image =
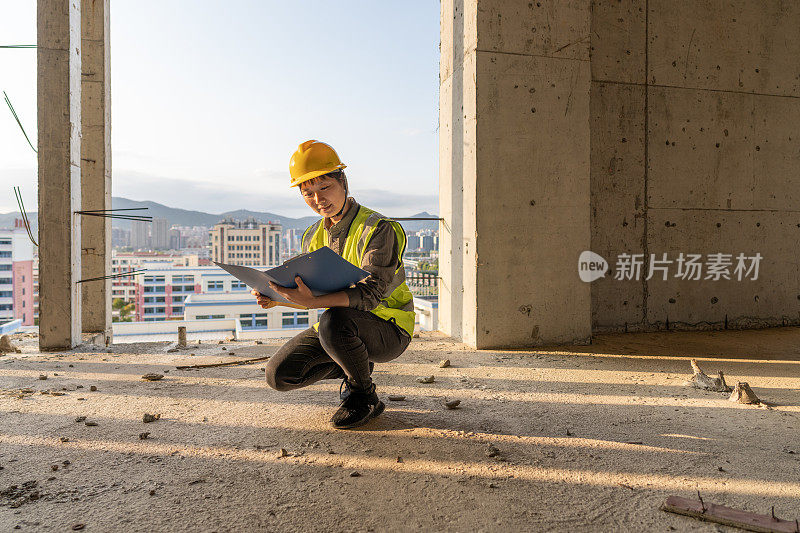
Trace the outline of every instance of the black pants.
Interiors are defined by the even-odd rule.
[[[411,339],[407,332],[392,322],[384,320],[371,312],[344,307],[334,307],[328,309],[321,315],[318,334],[313,327],[300,333],[286,343],[269,360],[266,366],[266,380],[271,388],[282,391],[300,388],[329,377],[341,376],[342,369],[350,383],[359,388],[368,388],[371,384],[369,362],[386,362],[397,358],[405,351]]]

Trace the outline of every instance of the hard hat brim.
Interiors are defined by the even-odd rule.
[[[294,179],[290,183],[290,187],[298,186],[302,183],[323,175],[339,170],[346,168],[346,164],[339,164],[333,168],[314,171],[308,172]]]

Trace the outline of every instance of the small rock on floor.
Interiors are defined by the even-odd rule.
[[[439,367],[441,368],[445,368],[450,366],[451,364],[449,359],[444,359],[439,362]]]
[[[40,380],[47,380],[48,378],[49,377],[45,374],[40,374],[38,378]]]
[[[144,380],[151,381],[156,381],[160,380],[164,377],[162,374],[154,373],[148,373],[142,376],[143,381]]]
[[[139,439],[141,440],[145,440],[149,438],[150,433],[148,432],[143,432],[139,434]]]
[[[461,401],[456,399],[454,400],[446,401],[444,405],[449,409],[455,409],[460,405]]]
[[[423,377],[418,377],[416,381],[420,383],[425,383],[427,384],[435,382],[435,378],[432,374],[431,376]]]
[[[95,386],[93,385],[91,386],[90,387],[90,391],[93,392],[97,391],[99,389]]]
[[[492,444],[488,444],[485,450],[485,454],[489,457],[495,457],[499,455],[500,453],[499,449]]]
[[[280,458],[289,456],[288,455],[288,453],[286,449],[282,448],[280,448],[278,455]]]
[[[21,353],[21,350],[12,344],[8,335],[3,335],[0,338],[0,353]]]
[[[148,423],[153,422],[161,418],[161,414],[159,413],[154,415],[148,413],[144,413],[143,417],[143,421],[144,423]]]
[[[388,395],[388,399],[392,401],[404,401],[406,397],[403,395]]]
[[[349,474],[351,478],[352,477],[360,477],[361,475],[358,471],[354,471]]]
[[[98,423],[93,421],[86,421],[84,422],[86,426],[98,426]]]

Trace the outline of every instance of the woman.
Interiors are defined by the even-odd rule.
[[[348,261],[369,272],[369,276],[350,287],[335,293],[315,297],[300,278],[296,278],[297,288],[291,289],[271,284],[272,288],[289,300],[308,308],[326,308],[318,323],[288,341],[269,361],[266,367],[266,382],[276,390],[285,391],[303,387],[322,379],[341,378],[340,405],[330,421],[335,428],[350,428],[362,425],[383,412],[384,404],[379,399],[370,376],[374,363],[393,360],[403,353],[412,338],[415,319],[412,296],[406,284],[402,258],[406,243],[406,236],[400,224],[358,204],[348,193],[347,179],[343,171],[345,167],[331,146],[311,139],[301,144],[290,160],[291,187],[298,186],[305,203],[323,217],[304,232],[301,251],[308,253],[327,245]],[[265,309],[278,304],[253,290],[259,304]]]

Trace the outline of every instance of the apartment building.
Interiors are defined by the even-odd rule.
[[[245,300],[252,304],[256,301],[249,293],[250,289],[245,284],[226,272],[215,266],[167,266],[158,268],[150,264],[146,271],[135,276],[135,321],[157,321],[181,319],[185,317],[185,299],[190,295],[207,294],[233,296],[236,301]]]
[[[112,249],[112,274],[119,274],[140,270],[161,269],[173,267],[195,267],[199,265],[199,257],[195,254],[180,254],[149,252],[118,252]],[[137,274],[112,278],[112,299],[120,298],[128,302],[136,300],[137,280]]]
[[[34,247],[24,227],[22,220],[16,219],[12,229],[0,229],[0,323],[18,319],[22,319],[22,325],[34,325],[36,316],[34,282]]]
[[[276,266],[281,263],[280,246],[282,228],[280,224],[268,223],[262,223],[252,218],[242,221],[228,219],[217,224],[209,231],[209,239],[213,261],[236,265],[251,266]]]

